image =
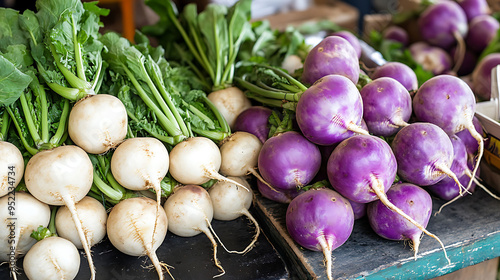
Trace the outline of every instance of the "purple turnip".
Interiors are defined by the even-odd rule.
[[[475,155],[478,151],[479,146],[477,141],[471,134],[468,130],[463,130],[455,134],[462,140],[464,144],[466,149],[469,156],[470,157],[474,157]],[[478,133],[482,135],[483,131],[482,126],[479,120],[475,115],[473,118],[473,124],[475,129]]]
[[[363,203],[355,202],[351,200],[348,200],[350,203],[353,210],[355,220],[359,219],[365,216],[367,211],[366,212],[368,203]]]
[[[488,55],[481,59],[474,70],[472,74],[473,85],[474,93],[479,100],[484,101],[490,100],[491,94],[491,75],[492,69],[496,66],[500,64],[500,53],[493,53]]]
[[[340,75],[328,75],[321,78],[304,92],[301,96],[297,104],[296,113],[296,119],[299,127],[304,136],[310,141],[319,145],[333,145],[357,133],[369,134],[359,127],[363,116],[363,108],[361,96],[358,90],[353,82],[345,77]]]
[[[291,237],[304,248],[315,251],[323,251],[326,267],[326,271],[328,279],[332,280],[331,268],[332,264],[332,260],[331,252],[346,242],[352,232],[354,221],[354,215],[349,201],[336,192],[330,189],[323,188],[321,189],[311,189],[298,196],[289,204],[286,214],[286,224],[287,230]]]
[[[262,143],[266,141],[269,136],[269,132],[268,119],[271,114],[272,110],[266,107],[260,106],[252,106],[239,114],[236,119],[234,125],[234,131],[244,131],[253,134],[259,138]]]
[[[382,77],[372,81],[362,88],[360,92],[363,102],[363,117],[370,133],[379,136],[390,136],[396,133],[402,127],[407,126],[412,112],[412,102],[410,94],[403,85],[393,78],[386,77]]]
[[[410,52],[414,60],[424,68],[425,70],[430,71],[435,75],[438,75],[449,71],[452,67],[452,60],[449,54],[445,51],[439,47],[431,46],[426,43],[422,42],[418,42],[413,44],[409,47]]]
[[[461,6],[465,13],[468,21],[470,21],[476,17],[480,15],[482,15],[489,14],[491,11],[488,4],[487,0],[457,0],[457,3]]]
[[[338,36],[329,36],[325,38],[309,52],[304,62],[302,81],[306,83],[312,84],[324,76],[334,74],[342,75],[350,79],[355,84],[358,82],[360,70],[359,63],[356,51],[346,39]]]
[[[393,25],[392,25],[388,27],[383,31],[382,35],[385,39],[395,41],[400,43],[404,46],[408,45],[409,41],[409,36],[405,29],[401,27]]]
[[[479,53],[483,51],[497,34],[498,29],[500,28],[500,24],[497,19],[489,15],[481,15],[474,18],[469,24],[469,30],[468,34],[466,38],[466,42],[468,47],[475,52]]]
[[[354,34],[350,32],[345,30],[340,30],[342,31],[338,31],[331,34],[333,36],[338,36],[343,38],[347,40],[352,46],[356,52],[358,59],[361,57],[361,52],[362,52],[359,40]]]
[[[276,188],[288,190],[307,185],[312,180],[319,170],[321,161],[321,156],[318,147],[309,141],[298,132],[288,131],[272,137],[265,142],[262,147],[258,159],[258,167],[261,175],[267,183]]]
[[[257,186],[259,191],[262,196],[273,201],[286,204],[290,203],[293,199],[304,191],[296,188],[294,189],[288,189],[288,190],[276,188],[270,186],[259,180],[257,180]]]
[[[381,237],[391,240],[411,240],[413,245],[415,259],[417,257],[422,230],[417,227],[387,207],[379,200],[369,203],[367,209],[367,216],[371,227]],[[408,183],[400,183],[392,186],[387,192],[388,200],[424,227],[426,227],[430,219],[432,211],[432,200],[429,194],[423,189],[416,185]]]
[[[408,91],[416,91],[418,88],[418,81],[415,72],[408,66],[402,63],[398,62],[389,62],[377,68],[371,75],[371,79],[375,80],[381,77],[389,77],[394,79],[401,83]]]
[[[447,134],[451,135],[467,129],[477,141],[479,146],[478,155],[478,162],[472,172],[472,177],[474,177],[483,154],[484,145],[482,136],[476,130],[472,121],[476,108],[476,103],[474,95],[471,89],[464,81],[456,77],[448,75],[441,75],[430,79],[423,84],[421,86],[414,97],[413,102],[413,108],[415,116],[419,121],[432,123],[443,129]],[[467,187],[468,189],[472,182],[472,178]]]
[[[459,69],[458,68],[456,74],[459,76],[470,75],[476,66],[478,59],[477,55],[474,52],[467,48],[464,54],[463,53],[463,58],[459,58],[457,52],[457,47],[453,47],[450,51],[450,55],[454,58],[461,59],[461,65]],[[455,61],[455,63],[459,62],[460,61]]]

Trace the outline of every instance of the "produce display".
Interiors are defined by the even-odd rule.
[[[220,272],[212,277],[224,277],[226,270],[218,257],[219,247],[236,257],[260,248],[257,241],[263,230],[250,210],[255,192],[276,203],[287,204],[286,225],[288,233],[300,247],[323,254],[327,279],[333,276],[335,249],[348,242],[355,222],[362,218],[382,239],[410,241],[416,259],[423,233],[439,242],[444,257],[450,262],[441,238],[425,229],[432,218],[433,196],[448,201],[443,207],[472,193],[477,186],[500,200],[477,179],[485,145],[480,122],[475,118],[476,100],[488,99],[489,72],[498,62],[498,21],[479,8],[476,16],[452,1],[427,4],[417,14],[423,41],[410,46],[405,30],[395,25],[372,37],[372,42],[390,62],[375,69],[368,69],[361,60],[359,38],[347,30],[335,30],[315,46],[307,45],[300,29],[273,30],[266,21],[251,21],[251,0],[240,0],[230,7],[210,3],[202,12],[190,3],[181,12],[172,1],[145,0],[159,16],[159,23],[137,30],[133,43],[115,32],[102,32],[101,17],[110,13],[96,2],[73,0],[37,0],[35,12],[0,8],[0,27],[8,32],[0,32],[0,169],[0,199],[2,226],[0,230],[0,260],[6,262],[13,280],[21,273],[30,279],[77,279],[81,262],[88,263],[90,279],[99,279],[92,248],[105,240],[125,256],[146,256],[159,279],[182,279],[183,273],[157,256],[169,234],[189,238],[204,233],[211,244],[213,265]],[[213,219],[230,222],[244,215],[254,238],[245,241],[243,251],[226,246],[212,226]],[[466,72],[473,77],[469,84],[455,75]],[[468,52],[480,59],[474,67],[469,66]],[[472,35],[473,30],[492,31],[487,35]],[[14,229],[9,222],[11,217],[18,221]],[[453,63],[448,54],[454,48]],[[429,60],[440,65],[426,65]]]

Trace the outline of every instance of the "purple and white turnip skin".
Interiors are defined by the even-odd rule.
[[[263,144],[269,137],[269,132],[268,119],[272,112],[272,109],[262,106],[252,106],[239,114],[236,119],[234,125],[233,131],[242,131],[247,132],[253,134],[259,138]]]
[[[471,20],[469,24],[469,31],[467,35],[466,40],[467,47],[473,51],[478,53],[482,52],[496,35],[498,30],[500,27],[500,23],[493,17],[489,15],[480,15]]]
[[[354,48],[346,39],[338,36],[329,36],[325,38],[309,52],[304,62],[302,78],[302,81],[311,85],[324,76],[334,74],[342,75],[350,79],[355,84],[358,82],[360,70],[358,57]]]
[[[384,39],[391,40],[401,43],[403,46],[407,46],[409,42],[409,36],[405,29],[401,27],[393,25],[391,25],[384,30],[382,35]]]
[[[448,136],[442,129],[435,125],[430,123],[413,123],[399,130],[392,143],[392,148],[398,164],[398,173],[401,179],[420,186],[427,186],[437,183],[450,173],[450,168],[453,161],[453,146]]]
[[[276,188],[272,188],[259,180],[257,180],[257,186],[259,191],[262,196],[273,201],[280,203],[286,204],[290,203],[293,199],[304,191],[296,188],[294,189],[288,189],[288,190]]]
[[[258,167],[261,175],[266,182],[272,186],[281,189],[288,190],[307,185],[315,176],[320,168],[321,160],[321,155],[318,147],[309,141],[299,133],[294,131],[288,131],[270,138],[264,143],[259,154],[258,161]]]
[[[449,71],[452,67],[452,60],[449,54],[441,48],[429,45],[423,42],[413,43],[409,48],[410,52],[414,60],[422,66],[426,70],[431,71],[434,75],[438,75]]]
[[[440,47],[444,49],[448,49],[454,45],[461,38],[463,39],[466,35],[468,31],[468,23],[466,15],[464,11],[456,2],[450,1],[442,1],[428,7],[420,16],[418,22],[419,31],[423,39],[433,45]]]
[[[483,154],[484,146],[484,141],[482,137],[476,130],[473,124],[472,120],[476,110],[476,102],[473,92],[467,84],[459,78],[448,75],[440,75],[432,78],[422,84],[413,99],[413,112],[418,120],[424,122],[429,122],[435,124],[444,130],[447,134],[451,135],[467,129],[477,141],[479,146],[478,161],[472,173],[473,178]],[[472,178],[467,187],[471,186]]]
[[[479,100],[484,101],[490,100],[491,96],[491,72],[494,67],[500,64],[500,53],[493,53],[488,55],[481,59],[474,70],[472,74],[473,85],[474,93]]]
[[[414,254],[416,259],[420,242],[420,238],[423,231],[387,207],[379,200],[368,204],[367,211],[367,216],[371,227],[381,237],[391,240],[411,240],[413,244]],[[408,183],[394,184],[388,191],[387,194],[388,199],[396,206],[424,227],[426,227],[430,219],[432,211],[432,200],[430,195],[423,189],[416,185]]]
[[[359,219],[365,216],[366,216],[367,210],[367,203],[363,203],[355,202],[351,200],[348,200],[350,203],[353,210],[355,220]]]
[[[379,199],[378,194],[372,190],[378,187],[383,194],[389,189],[395,179],[397,168],[396,159],[389,145],[383,139],[370,135],[356,135],[341,142],[334,150],[331,154],[327,164],[328,179],[333,188],[346,198],[352,201],[362,203],[367,203]]]
[[[382,136],[390,136],[396,133],[402,127],[407,125],[412,113],[412,102],[411,97],[407,89],[395,79],[388,77],[382,77],[372,81],[363,87],[360,92],[363,102],[363,117],[369,130],[373,135]]]
[[[328,279],[332,279],[331,270],[331,252],[346,242],[352,232],[354,223],[354,215],[351,205],[348,200],[335,191],[327,188],[309,190],[296,197],[288,206],[286,214],[286,223],[287,231],[294,240],[304,248],[314,251],[323,251],[326,269]]]
[[[418,81],[415,72],[408,66],[402,63],[398,62],[389,62],[377,68],[371,75],[371,79],[375,80],[382,77],[389,77],[394,79],[401,83],[408,91],[414,91],[418,89]]]
[[[347,40],[352,46],[355,49],[358,59],[361,57],[361,52],[362,52],[359,40],[354,34],[350,32],[345,30],[340,30],[342,31],[338,31],[331,34],[331,36],[338,36],[343,38]]]
[[[468,130],[463,130],[455,134],[462,140],[462,141],[465,146],[466,149],[469,156],[470,157],[474,157],[478,151],[479,146],[477,140],[473,137],[472,136]],[[482,126],[479,120],[476,116],[474,116],[472,121],[475,129],[479,134],[483,135],[483,131]]]
[[[296,111],[296,119],[299,127],[304,136],[310,141],[319,145],[332,145],[340,142],[345,139],[350,137],[356,133],[363,130],[359,128],[363,115],[363,106],[361,96],[354,83],[346,77],[339,75],[328,75],[318,80],[316,83],[303,92],[297,104]]]
[[[470,21],[476,17],[480,15],[482,15],[489,14],[491,11],[488,4],[487,0],[457,0],[457,3],[461,6],[465,13],[468,21]]]

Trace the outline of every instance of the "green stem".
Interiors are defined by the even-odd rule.
[[[82,80],[86,82],[87,80],[85,74],[84,64],[83,63],[81,49],[80,44],[77,39],[77,35],[76,26],[77,24],[74,18],[72,13],[71,15],[72,25],[73,41],[74,47],[76,68],[78,77]]]
[[[200,63],[205,70],[209,75],[215,85],[215,81],[216,77],[214,71],[214,70],[211,66],[209,61],[204,52],[199,52],[201,60]],[[203,50],[199,39],[195,32],[193,27],[189,26],[194,39],[195,44],[198,49],[199,50]]]
[[[114,189],[122,193],[123,194],[127,192],[127,190],[122,186],[118,183],[110,171],[106,175],[106,179],[107,179],[110,186]]]
[[[224,132],[215,131],[199,129],[192,127],[193,132],[197,133],[197,134],[208,138],[215,141],[221,141],[227,137],[230,136],[230,133]]]
[[[23,112],[26,122],[28,130],[35,144],[38,148],[42,144],[40,136],[38,132],[28,105],[24,91],[22,94],[21,92],[20,98],[19,98]]]
[[[295,86],[284,83],[280,83],[282,82],[278,83],[280,86],[293,93],[300,93],[298,94],[302,93],[302,91],[296,87]]]
[[[48,86],[55,92],[64,98],[72,101],[76,101],[88,95],[88,94],[92,94],[90,91],[86,90],[81,90],[77,88],[72,88],[66,87],[56,83],[47,83]]]
[[[276,73],[277,74],[285,78],[292,84],[298,87],[302,92],[307,90],[308,88],[300,82],[294,78],[289,74],[277,68],[271,66],[260,64],[258,66],[270,69]]]
[[[97,94],[99,90],[102,83],[104,77],[104,73],[102,71],[103,66],[102,57],[100,56],[97,57],[98,68],[96,72],[94,81],[92,83],[92,90]]]
[[[41,109],[41,138],[43,143],[45,143],[49,142],[49,134],[48,113],[48,108],[47,97],[46,92],[42,85],[40,85],[36,88],[38,88],[38,95],[40,99]]]
[[[243,78],[235,77],[235,80],[242,86],[247,89],[264,97],[281,100],[285,100],[289,101],[296,102],[299,100],[299,93],[295,93],[279,92],[267,90],[253,84],[242,79]]]
[[[59,207],[57,206],[52,206],[51,213],[50,221],[48,227],[49,230],[52,235],[57,236],[57,231],[55,223],[56,214]]]
[[[67,130],[67,123],[69,116],[70,111],[70,107],[69,100],[65,100],[64,103],[62,112],[60,118],[59,122],[58,127],[55,134],[51,137],[50,144],[57,146],[60,142],[60,141]]]
[[[202,112],[194,106],[190,104],[183,100],[182,99],[183,104],[188,107],[188,110],[192,112],[195,115],[199,117],[207,124],[210,129],[215,129],[215,124],[211,118],[207,116]]]
[[[183,140],[180,140],[178,139],[173,137],[162,135],[153,131],[154,130],[149,129],[146,127],[142,127],[142,129],[143,129],[152,136],[160,140],[161,141],[166,143],[170,145],[173,145]],[[130,119],[138,123],[139,121],[132,112],[127,111],[127,113]],[[135,135],[134,134],[130,128],[130,131],[131,135]]]
[[[222,57],[220,57],[220,50],[221,48],[217,28],[217,24],[214,24],[213,29],[214,27],[214,34],[216,34],[216,36],[214,36],[214,43],[216,50],[215,49],[216,55],[216,72],[215,81],[213,81],[214,87],[217,91],[217,89],[221,89],[222,84],[221,80],[222,76]],[[213,9],[214,13],[213,17],[216,18],[216,15],[214,10]]]
[[[8,131],[10,126],[10,118],[8,112],[4,111],[1,118],[2,118],[0,130],[0,141],[6,141],[8,135],[7,134]]]
[[[6,109],[10,116],[12,121],[18,132],[19,137],[22,143],[25,148],[31,155],[35,155],[38,151],[37,149],[30,146],[27,142],[27,141],[23,135],[22,129],[21,128],[14,115],[14,114],[10,108],[11,107],[6,107]]]
[[[50,48],[53,57],[58,68],[66,79],[69,84],[73,87],[82,90],[89,90],[93,87],[90,83],[83,79],[77,76],[65,67],[60,61],[59,55],[55,52],[55,47],[51,45]]]
[[[123,193],[115,189],[107,184],[100,178],[98,173],[95,171],[93,171],[93,182],[98,189],[112,200],[121,200],[123,196]]]
[[[221,126],[223,132],[227,133],[229,135],[231,134],[231,130],[226,120],[223,116],[211,101],[205,96],[202,97],[202,98],[205,103],[211,110],[215,115],[218,121]]]
[[[293,103],[297,103],[295,102],[280,100],[271,98],[267,98],[257,94],[251,92],[247,92],[246,95],[247,97],[257,101],[260,103],[273,107],[277,107],[281,108],[285,107],[285,104]]]

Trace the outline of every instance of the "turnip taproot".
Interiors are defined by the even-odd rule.
[[[35,244],[28,252],[24,258],[23,265],[24,271],[29,280],[73,279],[77,276],[80,266],[80,255],[78,250],[72,242],[60,237],[53,236],[45,238]]]
[[[297,104],[296,113],[296,119],[299,127],[304,136],[310,141],[319,145],[330,145],[338,143],[356,133],[369,134],[359,127],[363,116],[363,107],[361,95],[353,82],[344,76],[338,75],[328,75],[321,78],[317,81],[302,94]]]
[[[212,234],[211,222],[214,214],[212,202],[208,192],[202,187],[195,185],[185,185],[175,190],[168,198],[164,205],[164,207],[169,223],[169,230],[176,235],[184,237],[189,237],[197,235],[203,232],[211,241],[213,248],[214,264],[222,271],[218,276],[222,276],[225,272],[217,257],[217,244]]]
[[[455,134],[463,141],[463,142],[466,148],[469,157],[473,157],[478,151],[479,145],[477,141],[471,134],[468,130],[463,130]],[[479,120],[475,115],[473,118],[473,124],[476,131],[482,136],[483,132],[482,126]]]
[[[226,120],[231,129],[233,129],[235,121],[238,115],[245,110],[251,107],[251,102],[239,88],[235,87],[230,87],[224,89],[218,90],[210,93],[207,97],[219,111]]]
[[[416,117],[419,121],[432,123],[438,126],[449,135],[457,133],[465,129],[468,130],[478,143],[478,160],[472,172],[472,177],[474,177],[483,154],[484,146],[484,140],[481,135],[477,132],[472,121],[476,110],[476,101],[473,93],[469,86],[463,81],[456,77],[448,75],[440,75],[430,79],[423,84],[421,86],[415,95],[413,101],[413,110]],[[467,187],[468,189],[472,182],[471,178]]]
[[[288,204],[289,203],[297,196],[301,193],[305,191],[304,190],[300,190],[296,188],[294,189],[281,189],[273,187],[259,180],[257,180],[257,185],[258,189],[262,196],[266,198],[276,202]]]
[[[99,94],[90,96],[80,100],[72,107],[68,121],[68,133],[74,143],[89,153],[94,154],[99,154],[104,153],[120,144],[126,138],[128,119],[127,112],[122,102],[116,96],[105,94]]]
[[[9,142],[4,141],[0,141],[0,197],[1,197],[14,190],[22,179],[24,172],[24,160],[22,155],[19,149],[13,144]]]
[[[285,217],[287,230],[291,237],[304,248],[315,251],[322,251],[324,255],[324,260],[326,264],[326,272],[328,279],[332,280],[332,251],[344,244],[352,233],[354,222],[354,215],[350,202],[334,190],[323,188],[320,189],[311,189],[294,198],[288,206]]]
[[[269,108],[261,106],[252,106],[239,114],[235,121],[234,127],[233,131],[244,131],[253,134],[258,137],[261,141],[263,143],[268,139],[269,135],[269,130],[268,119],[272,112],[273,111]]]
[[[41,201],[50,205],[65,205],[70,212],[87,256],[91,275],[91,279],[95,279],[95,268],[92,259],[90,248],[82,228],[82,222],[76,209],[75,204],[86,196],[92,186],[93,176],[93,167],[90,158],[84,150],[74,145],[67,145],[48,150],[40,151],[32,157],[26,165],[25,176],[25,181],[27,189],[33,196]]]
[[[397,213],[388,208],[379,200],[367,204],[367,216],[372,229],[379,235],[384,238],[391,240],[411,240],[413,244],[414,255],[416,260],[418,252],[422,230],[420,229]],[[387,197],[389,201],[425,228],[429,222],[432,212],[432,200],[430,195],[423,189],[416,185],[408,183],[400,183],[392,186],[387,192]]]
[[[252,249],[260,234],[260,227],[258,223],[248,210],[252,204],[253,194],[231,183],[221,181],[214,184],[208,191],[212,202],[214,214],[214,219],[225,221],[230,221],[244,215],[256,226],[256,233],[250,244],[241,252],[231,251],[232,252],[244,254]],[[228,177],[231,179],[245,185],[250,189],[248,182],[240,177]]]
[[[164,279],[162,267],[166,269],[170,276],[173,278],[166,264],[160,262],[155,252],[163,242],[166,236],[169,224],[168,218],[163,210],[158,213],[157,206],[154,200],[146,197],[135,197],[123,200],[114,206],[109,214],[106,227],[108,237],[113,246],[123,253],[132,256],[142,256],[147,255],[150,259],[157,272],[160,279]]]
[[[10,271],[17,272],[16,261],[19,257],[24,256],[36,242],[35,238],[30,237],[31,233],[40,226],[48,226],[50,219],[50,209],[48,205],[38,200],[28,193],[22,192],[17,192],[0,197],[0,206],[3,210],[0,213],[0,221],[2,221],[0,227],[0,261],[9,263]],[[12,275],[15,280],[17,275]]]
[[[106,210],[102,204],[92,197],[86,196],[75,205],[82,223],[82,228],[85,234],[88,243],[91,247],[103,240],[106,234],[106,228],[107,214]],[[71,220],[72,218],[69,209],[65,206],[58,208],[55,220],[55,224],[57,233],[59,236],[71,241],[78,249],[82,249],[83,247],[76,229]]]

